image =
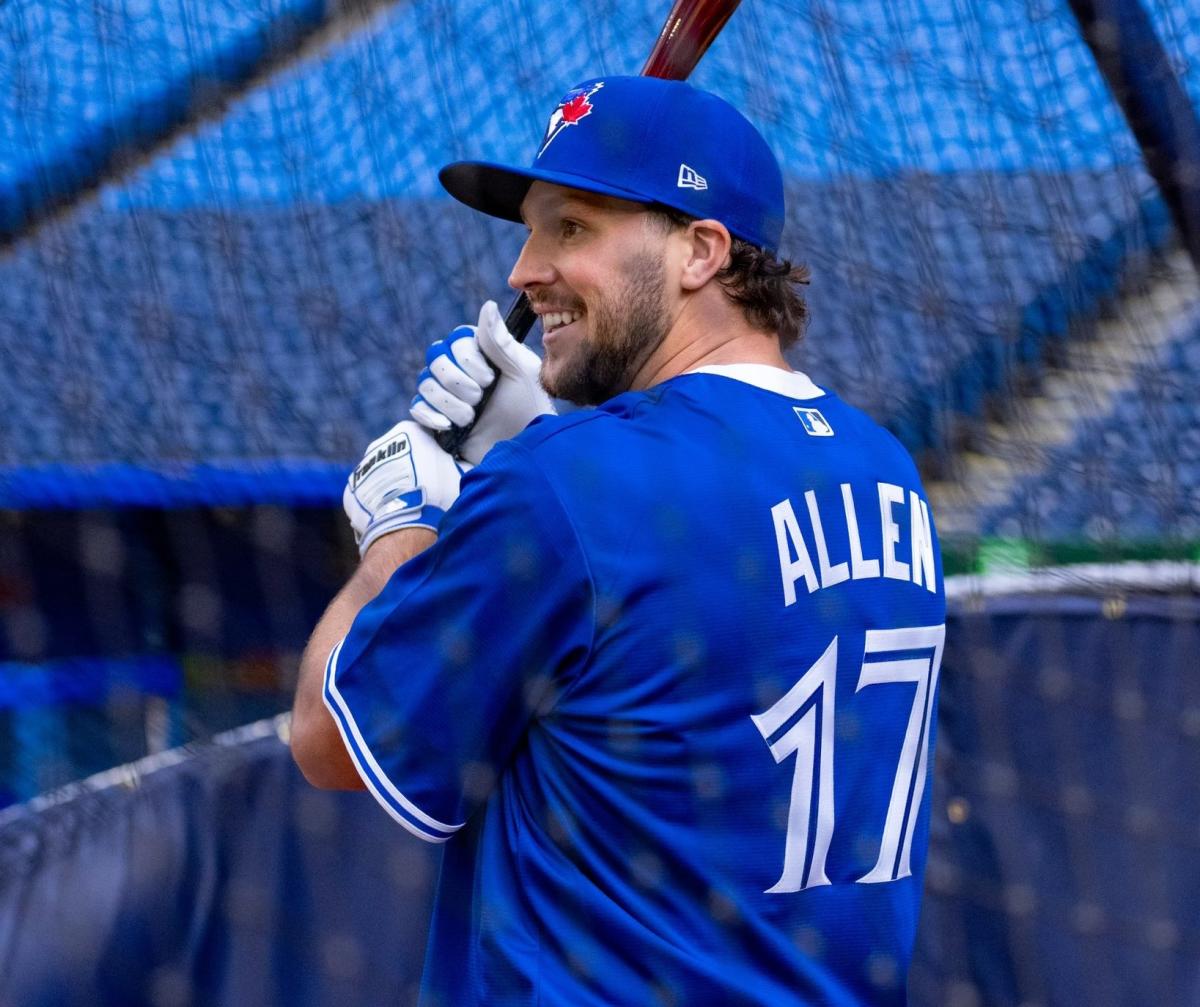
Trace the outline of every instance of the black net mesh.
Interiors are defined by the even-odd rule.
[[[0,11],[0,404],[0,804],[23,800],[69,780],[284,709],[305,637],[355,559],[338,505],[345,474],[367,442],[404,415],[425,347],[504,289],[523,231],[457,206],[437,186],[436,169],[461,156],[526,161],[561,90],[596,73],[637,72],[665,12],[657,3],[453,2],[377,3],[11,0]],[[746,0],[693,77],[730,100],[758,124],[782,163],[790,208],[783,253],[812,267],[811,326],[794,362],[893,429],[928,472],[950,571],[1079,559],[1200,555],[1199,288],[1131,132],[1065,3],[868,0],[846,3]],[[986,766],[960,744],[1017,690],[1004,669],[1029,665],[1018,634],[1067,639],[1070,612],[1060,606],[983,646],[963,620],[957,662],[947,649],[948,745],[935,821],[945,851],[981,804],[992,817],[963,855],[974,874],[931,871],[935,912],[951,934],[965,903],[976,907],[970,926],[913,975],[926,1002],[981,1003],[1011,987],[1014,1002],[1128,1002],[1117,976],[1084,975],[1090,994],[1073,1001],[1037,951],[1047,926],[1135,946],[1143,937],[1113,925],[1119,906],[1089,907],[1090,874],[1040,916],[1027,907],[1036,875],[986,865],[1021,858],[1001,843],[1008,804],[1075,815],[1078,794],[1028,762],[1023,728],[997,726]],[[1143,4],[1186,92],[1200,101],[1200,6],[1159,0]],[[1063,765],[1089,756],[1046,672],[1026,713]],[[1150,860],[1155,849],[1195,852],[1169,820],[1124,817],[1125,856]],[[1107,762],[1126,758],[1121,691],[1087,709]],[[1090,803],[1048,858],[1077,857],[1080,835],[1123,798],[1083,780]],[[978,940],[1013,949],[1004,988],[957,964]],[[1165,927],[1160,906],[1140,929],[1172,956],[1194,937]],[[1171,650],[1172,689],[1195,670],[1190,652]],[[1170,728],[1185,761],[1195,738],[1194,718]],[[1110,653],[1151,661],[1128,640]]]

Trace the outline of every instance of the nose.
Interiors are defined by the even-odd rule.
[[[509,285],[515,289],[529,293],[533,288],[550,285],[555,281],[557,274],[549,258],[544,253],[535,235],[531,233],[525,242],[508,279]]]

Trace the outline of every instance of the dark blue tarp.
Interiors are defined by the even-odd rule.
[[[1109,593],[959,600],[951,611],[944,664],[928,889],[910,987],[916,1005],[1182,1005],[1200,1002],[1200,787],[1200,597]],[[75,798],[0,814],[0,1005],[46,1006],[410,1004],[419,970],[438,852],[401,831],[366,795],[312,791],[299,777],[281,740],[265,725],[254,739],[211,747],[143,776],[137,785],[85,789]]]
[[[1182,1005],[1200,1001],[1200,790],[1200,597],[1140,596],[1111,591],[1090,596],[1010,597],[959,603],[950,618],[942,677],[933,842],[918,957],[912,976],[913,1000],[918,1004],[1045,1005]]]
[[[119,784],[35,813],[10,813],[0,831],[0,1003],[7,1007],[150,1007],[216,1005],[401,1005],[411,1002],[419,973],[437,852],[399,832],[367,794],[316,792],[298,775],[282,742],[274,734],[251,742],[215,748],[146,776],[134,790]]]

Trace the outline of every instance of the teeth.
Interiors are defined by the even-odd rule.
[[[550,331],[572,323],[582,317],[582,313],[575,311],[569,311],[565,312],[547,312],[542,317],[543,326],[545,331]]]

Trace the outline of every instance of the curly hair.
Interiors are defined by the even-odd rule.
[[[740,238],[732,237],[729,263],[715,275],[729,297],[740,306],[747,319],[756,329],[777,333],[782,349],[786,350],[801,339],[809,319],[806,301],[796,287],[810,283],[810,273],[807,266],[784,260]],[[666,231],[687,227],[696,218],[670,208],[656,205],[647,210]]]

